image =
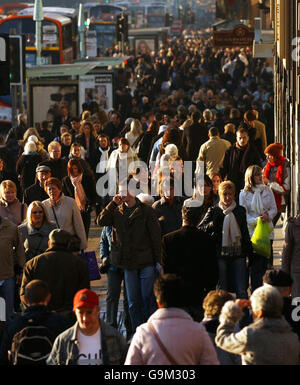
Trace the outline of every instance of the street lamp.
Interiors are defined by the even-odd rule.
[[[35,20],[36,31],[36,35],[35,44],[37,52],[37,64],[38,66],[42,65],[42,20],[44,19],[43,12],[43,5],[42,0],[35,0],[33,18],[34,22]]]

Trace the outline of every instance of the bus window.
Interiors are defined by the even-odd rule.
[[[92,31],[96,31],[97,35],[97,45],[100,49],[100,53],[104,53],[106,49],[107,49],[113,46],[116,39],[115,35],[116,29],[116,28],[115,24],[105,24],[95,23],[91,24],[89,29]]]

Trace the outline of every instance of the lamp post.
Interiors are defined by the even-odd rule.
[[[84,14],[83,5],[81,2],[79,5],[78,25],[78,30],[80,38],[80,57],[81,59],[85,57],[86,57],[86,51],[85,32],[86,30],[85,25]]]
[[[37,64],[38,66],[42,65],[42,55],[41,57],[42,49],[42,20],[44,19],[43,12],[43,5],[42,0],[35,0],[33,18],[34,22],[35,20],[36,31],[36,35],[35,44],[37,51]]]

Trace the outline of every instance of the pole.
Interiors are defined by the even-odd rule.
[[[44,19],[43,12],[43,5],[42,0],[35,0],[34,10],[33,19],[36,23],[35,25],[36,27],[36,40],[35,44],[37,52],[37,64],[38,66],[42,65],[42,20]]]
[[[85,31],[85,24],[83,8],[83,4],[81,2],[79,5],[78,28],[78,30],[80,38],[80,57],[81,59],[86,57],[86,50]]]

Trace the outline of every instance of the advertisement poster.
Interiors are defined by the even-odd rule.
[[[88,103],[94,101],[99,105],[107,112],[113,108],[113,79],[112,74],[108,73],[109,74],[100,74],[88,75],[80,76],[79,87],[79,102],[81,107],[83,103]]]
[[[56,120],[60,115],[60,108],[65,107],[69,112],[70,116],[77,116],[78,112],[78,91],[76,85],[69,85],[37,85],[32,87],[32,115],[34,124],[39,123],[45,120],[52,122]]]
[[[152,51],[154,51],[155,53],[156,49],[155,38],[135,38],[135,51],[136,55],[141,54],[151,54]]]

